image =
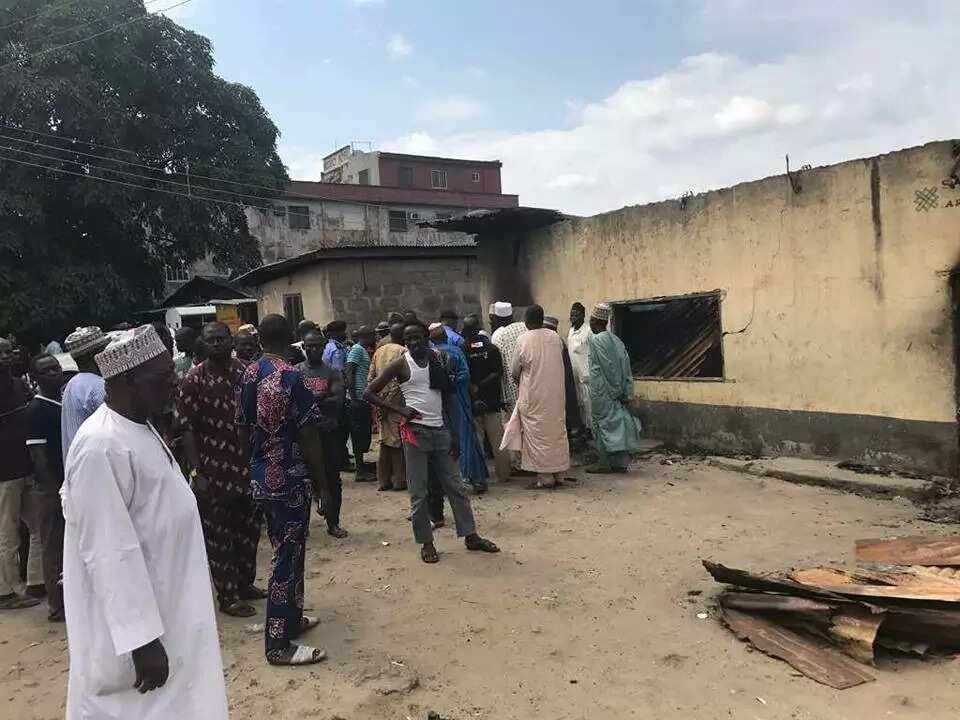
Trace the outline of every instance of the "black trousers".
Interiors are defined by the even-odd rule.
[[[327,477],[328,493],[321,501],[328,528],[331,529],[339,526],[342,503],[342,483],[340,471],[344,463],[346,454],[344,446],[346,433],[342,429],[329,432],[321,433],[324,456],[325,473]]]

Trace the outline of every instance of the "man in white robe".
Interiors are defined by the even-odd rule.
[[[571,327],[568,334],[567,348],[570,356],[576,387],[578,403],[583,423],[588,428],[592,427],[592,418],[590,390],[589,340],[592,335],[590,327],[585,321],[585,308],[580,302],[574,302],[571,308],[570,315]]]
[[[115,342],[95,357],[106,382],[107,400],[81,427],[68,452],[62,496],[66,524],[64,546],[64,587],[70,661],[66,720],[164,720],[179,719],[226,720],[228,713],[222,664],[204,541],[195,499],[173,456],[146,418],[163,410],[175,380],[174,363],[153,328],[143,325]]]

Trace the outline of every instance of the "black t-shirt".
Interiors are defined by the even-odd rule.
[[[331,432],[337,430],[343,420],[344,398],[343,384],[339,385],[341,389],[337,395],[329,395],[335,377],[343,378],[341,373],[324,363],[319,366],[312,366],[303,361],[296,368],[302,373],[306,386],[316,395],[326,395],[323,399],[315,403],[319,413],[319,427],[322,432]]]
[[[27,477],[32,473],[32,464],[25,442],[27,434],[27,409],[33,397],[32,391],[20,378],[14,377],[10,387],[0,388],[0,482]]]
[[[27,433],[26,446],[43,445],[45,450],[50,468],[58,482],[58,486],[62,484],[64,471],[61,441],[61,403],[38,394],[31,402],[27,410]]]
[[[465,340],[465,350],[467,357],[471,383],[476,384],[495,372],[501,375],[504,371],[501,352],[490,340],[481,335],[473,340]],[[479,392],[475,402],[482,403],[484,407],[475,407],[475,413],[498,412],[504,408],[501,397],[501,384],[499,380],[490,383],[485,386],[479,386]]]

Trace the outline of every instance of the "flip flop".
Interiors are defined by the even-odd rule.
[[[421,558],[424,563],[429,564],[434,564],[439,562],[439,555],[435,547],[428,550],[426,546],[421,548]]]
[[[32,598],[13,595],[15,596],[0,601],[0,610],[9,610],[22,609],[34,607],[40,604],[41,600],[37,598]]]
[[[298,637],[317,627],[321,623],[319,618],[306,615],[303,615],[301,619],[301,625],[299,630],[294,637]]]
[[[477,551],[491,553],[499,553],[500,549],[496,544],[489,540],[484,538],[478,538],[476,541],[472,542],[465,541],[466,548],[470,551]]]
[[[551,484],[544,484],[538,480],[528,484],[526,489],[537,490],[554,490],[558,488],[559,484],[555,483]]]
[[[257,609],[242,600],[238,600],[226,605],[221,605],[220,610],[225,614],[233,617],[242,618],[248,618],[257,614]]]
[[[267,659],[269,664],[277,666],[301,666],[317,664],[326,658],[326,654],[323,650],[303,645],[297,645],[291,644],[290,648],[294,651],[287,656],[276,656],[272,658],[268,655]]]

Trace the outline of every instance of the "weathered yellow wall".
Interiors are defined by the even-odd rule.
[[[389,312],[414,309],[423,320],[437,320],[441,309],[452,308],[462,315],[480,311],[477,262],[473,255],[445,256],[432,256],[425,251],[422,256],[397,258],[331,259],[302,268],[288,276],[265,283],[259,287],[261,317],[267,313],[283,313],[283,294],[301,293],[305,318],[324,324],[334,319],[344,320],[353,328],[363,324],[374,324],[386,319]]]
[[[679,201],[669,201],[561,223],[526,236],[517,270],[527,281],[532,299],[564,319],[571,303],[626,300],[722,289],[722,324],[726,333],[723,345],[727,382],[637,382],[637,395],[646,400],[878,415],[911,420],[955,422],[953,351],[947,273],[960,261],[960,191],[941,186],[951,164],[951,143],[939,142],[867,160],[854,161],[801,173],[802,192],[794,195],[784,175],[691,197],[684,208]],[[917,192],[936,191],[938,206],[919,210]]]
[[[285,277],[267,282],[258,288],[260,317],[273,313],[284,314],[283,295],[301,293],[305,318],[314,319],[319,322],[328,322],[334,318],[333,305],[330,290],[329,279],[325,270],[321,270],[321,266],[317,265],[305,268]]]

